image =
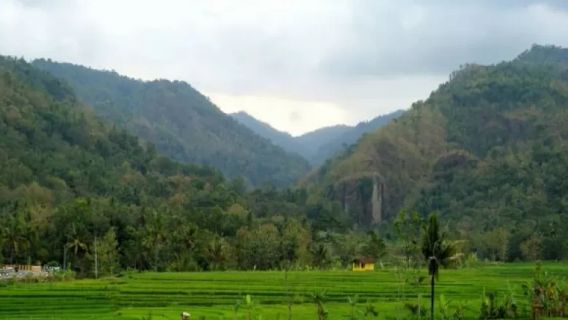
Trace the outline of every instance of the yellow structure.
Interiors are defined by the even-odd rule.
[[[375,267],[375,262],[373,259],[369,258],[358,258],[353,260],[352,269],[354,271],[360,272],[363,271],[374,271]]]

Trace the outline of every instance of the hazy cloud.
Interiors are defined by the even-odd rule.
[[[265,121],[296,134],[325,125],[356,122],[402,107],[407,107],[415,100],[425,98],[451,71],[468,62],[493,63],[512,58],[534,43],[568,45],[568,1],[539,1],[507,0],[501,1],[401,0],[393,1],[371,0],[273,0],[200,0],[196,1],[168,0],[157,1],[113,0],[1,0],[0,5],[0,53],[30,58],[45,57],[109,69],[143,79],[166,78],[187,80],[227,111],[245,110]]]

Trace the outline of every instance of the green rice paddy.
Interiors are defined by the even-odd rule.
[[[189,311],[194,319],[235,319],[235,305],[247,295],[251,295],[254,302],[251,312],[255,319],[288,319],[288,301],[292,301],[292,319],[299,320],[316,319],[316,309],[312,301],[312,293],[325,293],[325,304],[330,320],[347,319],[352,309],[346,297],[358,295],[360,303],[355,306],[355,313],[362,312],[370,302],[379,312],[379,319],[388,319],[410,315],[404,307],[404,302],[418,303],[419,298],[424,306],[428,305],[428,280],[418,285],[416,279],[425,275],[425,270],[415,274],[394,269],[386,269],[365,273],[346,271],[296,271],[288,273],[288,286],[285,281],[284,272],[212,272],[190,273],[129,273],[119,278],[92,280],[76,280],[64,282],[32,283],[0,283],[0,319],[6,320],[37,319],[117,319],[122,320],[133,319],[178,319],[182,311]],[[512,291],[521,307],[526,306],[527,298],[523,296],[522,283],[531,282],[534,264],[505,264],[458,270],[442,270],[437,287],[437,294],[443,294],[450,305],[464,304],[469,318],[474,319],[478,313],[482,291],[495,292],[500,295]],[[560,277],[568,276],[568,264],[544,264],[545,270]],[[236,314],[236,319],[245,319],[249,309],[241,305]]]

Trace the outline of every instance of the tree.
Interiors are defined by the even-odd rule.
[[[454,243],[447,239],[447,235],[445,232],[441,232],[437,214],[431,214],[428,219],[427,225],[424,228],[422,243],[422,253],[428,265],[428,270],[431,280],[431,320],[434,319],[435,284],[435,280],[438,276],[440,267],[447,267],[455,256],[456,250]]]
[[[26,236],[26,223],[23,219],[22,215],[19,212],[9,218],[5,226],[3,231],[4,239],[6,243],[7,249],[10,259],[10,263],[13,264],[15,259],[17,259],[20,252],[26,250],[29,246],[29,242]]]
[[[72,232],[69,236],[69,240],[66,244],[66,249],[71,249],[74,257],[74,265],[83,271],[82,268],[84,266],[79,266],[79,261],[82,254],[88,252],[88,247],[85,241],[83,241],[82,236],[78,231],[74,223],[73,222],[72,228]]]
[[[542,243],[543,241],[542,236],[533,234],[527,239],[520,244],[520,249],[524,258],[529,261],[534,261],[538,260],[541,256],[542,252]]]
[[[280,245],[280,236],[276,227],[272,223],[268,223],[252,228],[243,227],[236,233],[237,245],[236,250],[239,267],[245,269],[258,269],[265,270],[277,267],[279,265]]]
[[[363,252],[365,256],[371,257],[379,261],[386,253],[386,246],[384,240],[380,238],[378,234],[370,230],[368,233],[369,238],[367,242],[363,248]]]
[[[108,275],[113,276],[114,272],[118,269],[118,243],[114,229],[110,228],[106,233],[103,238],[97,240],[98,252],[98,262],[100,270],[103,275]]]
[[[153,257],[153,267],[154,271],[158,271],[160,264],[160,253],[167,242],[168,233],[165,226],[164,219],[163,215],[159,214],[155,211],[152,211],[148,218],[148,223],[146,224],[145,235],[142,241],[144,246]]]
[[[400,249],[405,259],[406,266],[410,268],[412,261],[412,257],[419,257],[419,237],[420,231],[423,225],[423,221],[418,212],[413,212],[411,213],[404,210],[397,215],[394,221],[394,228],[400,243]]]
[[[507,251],[509,244],[510,234],[508,230],[502,227],[500,227],[492,230],[481,235],[481,248],[485,255],[489,257],[494,260],[506,261],[507,257]]]

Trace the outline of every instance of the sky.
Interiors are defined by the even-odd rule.
[[[0,54],[27,58],[46,58],[110,70],[144,80],[162,78],[186,81],[207,96],[225,112],[245,111],[276,128],[297,135],[320,127],[338,124],[353,124],[402,108],[408,108],[415,101],[424,99],[455,70],[465,63],[489,64],[512,59],[535,43],[568,46],[568,1],[490,0],[391,0],[159,0],[0,0]]]

